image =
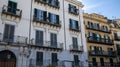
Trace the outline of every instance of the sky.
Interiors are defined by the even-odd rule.
[[[84,6],[83,8],[84,12],[91,13],[96,13],[104,16],[109,18],[110,19],[120,19],[120,0],[78,0],[81,1]]]

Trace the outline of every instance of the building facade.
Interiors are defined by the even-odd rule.
[[[84,22],[86,33],[86,39],[87,45],[86,43],[87,47],[88,55],[89,62],[89,66],[93,67],[93,66],[97,67],[95,66],[102,67],[106,66],[109,67],[114,66],[114,65],[116,62],[116,55],[115,51],[113,38],[110,25],[109,26],[108,20],[107,18],[101,15],[93,13],[93,14],[84,13]]]
[[[120,62],[120,19],[112,19],[114,20],[109,20],[109,22],[111,26],[112,34],[114,38],[114,45],[116,52],[116,61],[119,62]],[[118,62],[118,64],[119,64],[119,63]]]
[[[77,66],[88,67],[88,60],[87,55],[85,33],[83,21],[83,14],[82,7],[83,7],[82,3],[76,0],[27,0],[23,1],[19,0],[1,0],[0,3],[0,67],[32,67],[49,66],[56,67],[54,66],[63,67],[61,66],[68,67],[75,67]]]

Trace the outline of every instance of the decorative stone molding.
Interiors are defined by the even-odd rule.
[[[81,7],[85,7],[84,6],[80,1],[74,0],[65,0],[71,3],[75,4]]]

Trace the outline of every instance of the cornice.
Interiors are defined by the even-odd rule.
[[[80,1],[76,0],[64,0],[74,4],[83,8],[84,6]]]
[[[84,19],[88,19],[101,22],[108,24],[107,22],[108,22],[107,18],[102,16],[103,15],[93,14],[95,13],[91,14],[85,13],[83,15]]]

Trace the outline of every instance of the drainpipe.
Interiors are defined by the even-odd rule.
[[[30,19],[29,30],[29,41],[28,39],[30,45],[31,34],[31,30],[32,18],[32,10],[33,6],[32,8],[33,4],[32,5],[33,1],[34,0],[31,0],[31,4],[30,11]]]
[[[66,33],[65,22],[65,13],[64,2],[66,0],[63,0],[63,17],[64,29],[64,40],[65,46],[65,50],[67,50],[66,45]]]

